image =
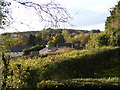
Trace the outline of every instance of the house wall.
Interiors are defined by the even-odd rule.
[[[39,51],[39,53],[40,55],[45,53],[49,52],[48,47],[45,48]]]
[[[23,56],[23,52],[12,52],[8,53],[5,53],[11,57]]]

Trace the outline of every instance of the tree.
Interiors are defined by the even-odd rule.
[[[7,38],[5,36],[4,37],[2,35],[0,35],[0,46],[2,47],[0,49],[1,52],[0,52],[0,55],[2,59],[2,61],[1,61],[1,59],[0,59],[0,62],[2,62],[3,61],[4,68],[2,68],[2,75],[3,75],[2,85],[0,84],[1,85],[0,87],[2,86],[2,89],[7,89],[5,88],[6,87],[6,80],[7,80],[7,76],[8,76],[8,66],[9,66],[9,58],[7,58],[5,57],[5,52],[8,51],[8,46],[5,44],[6,43],[5,40],[7,40],[5,38]],[[5,13],[8,13],[7,10],[4,10],[5,7],[7,4],[5,4],[5,2],[3,0],[0,0],[0,30],[2,28],[3,29],[3,25],[7,24],[5,21],[6,21],[5,18],[6,16],[5,16]],[[7,42],[9,44],[9,47],[11,44],[10,44]],[[0,83],[1,83],[1,80],[0,80]],[[9,42],[10,40],[8,40]],[[0,63],[1,65],[2,63]],[[4,12],[6,12],[4,13]],[[1,79],[1,77],[0,78]],[[9,38],[8,38],[9,39]],[[0,68],[1,69],[1,68]],[[1,73],[1,72],[0,72]]]
[[[94,29],[89,32],[91,33],[100,33],[100,30],[98,29],[96,30]]]
[[[5,57],[5,52],[8,51],[9,51],[9,47],[13,44],[12,41],[11,37],[9,35],[7,36],[0,35],[0,47],[1,45],[0,50],[0,58],[1,56],[0,62],[3,62],[1,63],[0,64],[3,64],[3,67],[1,68],[0,69],[2,69],[2,76],[3,74],[2,79],[2,85],[1,84],[1,80],[0,81],[0,85],[1,85],[0,87],[2,87],[2,89],[6,89],[6,82],[8,74],[8,72],[9,68],[8,70],[9,62],[10,59]],[[2,28],[3,30],[3,25],[5,25],[6,24],[7,26],[7,20],[5,20],[5,16],[6,18],[5,13],[8,13],[7,10],[4,10],[5,6],[9,4],[6,3],[5,5],[5,2],[2,0],[0,2],[0,30]],[[1,79],[1,77],[0,78]]]
[[[42,35],[43,34],[40,33],[36,34],[36,42],[37,44],[41,44],[42,46]]]
[[[91,34],[90,33],[86,33],[82,32],[81,33],[75,36],[76,40],[80,42],[80,46],[85,47],[85,46],[90,38]]]
[[[113,8],[111,8],[110,12],[110,16],[107,18],[105,26],[107,26],[104,28],[106,28],[105,32],[108,34],[109,38],[108,42],[109,40],[109,45],[114,46],[120,46],[120,0],[118,3],[118,5],[117,5]]]
[[[16,38],[16,42],[17,40],[16,45],[20,46],[18,45],[27,45],[28,35],[22,35]]]
[[[2,89],[5,89],[6,85],[7,76],[8,76],[8,70],[10,69],[8,67],[9,66],[9,62],[10,62],[9,60],[11,59],[9,58],[10,57],[5,55],[6,52],[10,52],[10,47],[15,45],[16,43],[15,40],[10,36],[10,34],[5,34],[0,36],[0,44],[1,46],[0,46],[0,55],[2,59],[2,61],[0,61],[0,62],[2,62],[3,65],[3,67],[2,67],[2,75],[3,75],[3,78],[2,78],[3,79],[2,82],[4,83],[2,84]],[[1,60],[1,59],[0,59]],[[1,63],[0,64],[1,64]]]
[[[105,31],[100,33],[101,34],[97,34],[93,37],[91,39],[87,45],[87,48],[98,48],[104,46],[120,46],[120,12],[119,14],[120,10],[120,0],[118,3],[118,5],[117,5],[113,8],[111,9],[110,14],[110,15],[107,19],[105,24],[106,28],[105,26]]]
[[[8,14],[10,14],[10,9],[9,11],[8,6],[12,5],[11,4],[10,2],[7,2],[3,0],[0,0],[0,28],[3,29],[5,25],[9,25],[10,23],[11,17],[12,16]]]
[[[27,45],[35,45],[36,43],[36,36],[32,34],[30,34],[27,41]]]
[[[1,45],[2,51],[3,52],[11,51],[8,49],[11,49],[9,48],[16,45],[16,40],[9,34],[7,34],[3,35],[2,33],[1,38],[1,43],[0,41]]]
[[[50,40],[50,42],[49,40],[47,44],[48,46],[49,47],[54,47],[55,46],[55,42]]]
[[[90,48],[89,49],[93,48],[97,48],[105,46],[108,46],[108,37],[109,39],[108,34],[107,36],[104,32],[102,33],[96,34],[92,37],[91,38],[91,39],[86,46],[86,48]]]
[[[69,43],[69,40],[71,40],[71,35],[69,31],[68,30],[64,30],[63,29],[62,34],[65,40],[65,42]]]
[[[63,35],[59,34],[58,34],[52,38],[53,40],[52,41],[56,44],[57,48],[59,45],[64,43],[65,41]]]
[[[105,24],[106,28],[105,26],[106,31],[113,31],[120,30],[120,1],[117,3],[119,4],[114,7],[110,9],[110,15],[109,18],[108,16]]]

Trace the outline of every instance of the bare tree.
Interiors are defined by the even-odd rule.
[[[0,0],[0,28],[2,28],[3,30],[4,25],[10,25],[11,17],[8,6],[12,5],[9,3],[11,2],[5,2],[4,0]]]
[[[69,21],[71,17],[69,13],[67,12],[66,8],[62,7],[60,4],[53,0],[50,1],[50,2],[42,4],[43,3],[35,3],[34,0],[28,0],[30,1],[26,0],[13,0],[13,2],[17,2],[18,3],[26,8],[34,10],[34,11],[39,17],[39,21],[40,23],[44,22],[45,25],[43,26],[46,28],[50,27],[55,28],[61,27],[59,26],[63,23],[66,23],[70,25],[71,25],[69,22]],[[8,12],[7,15],[6,19],[7,18],[6,20],[11,21],[6,25],[11,24],[14,22],[18,22],[22,24],[27,25],[28,27],[32,27],[30,26],[29,25],[24,23],[24,21],[17,21],[11,20],[15,17],[12,18],[10,14],[8,16]]]

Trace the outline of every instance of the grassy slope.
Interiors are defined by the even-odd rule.
[[[10,67],[9,73],[7,85],[8,87],[10,86],[16,88],[17,88],[24,87],[22,88],[29,87],[37,87],[37,83],[41,82],[43,80],[60,80],[78,78],[93,78],[112,77],[119,77],[120,75],[120,73],[116,73],[120,71],[119,67],[120,63],[120,49],[119,47],[115,48],[109,47],[105,47],[103,48],[96,49],[90,50],[85,50],[79,51],[75,50],[68,52],[64,52],[56,54],[58,55],[53,55],[42,58],[35,57],[31,59],[20,58],[16,60],[11,60],[9,69]]]

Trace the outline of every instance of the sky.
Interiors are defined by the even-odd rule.
[[[104,31],[105,26],[105,22],[108,16],[110,15],[109,10],[111,8],[115,6],[119,0],[54,0],[56,1],[62,5],[64,7],[65,7],[72,17],[72,20],[71,18],[70,23],[74,25],[75,26],[73,26],[66,24],[61,24],[61,28],[69,28],[81,30],[85,30],[100,29],[102,31]],[[12,23],[14,24],[12,26],[15,28],[6,27],[5,30],[0,29],[0,33],[7,32],[27,31],[33,31],[42,30],[44,27],[44,23],[40,23],[38,18],[34,12],[30,9],[27,9],[27,10],[23,7],[19,6],[16,2],[12,2],[11,9],[12,7],[12,14],[15,20],[19,22]],[[51,1],[49,0],[33,0],[37,3],[38,2],[45,3]],[[25,24],[20,24],[19,21],[24,21]],[[9,0],[7,1],[11,1],[13,0]],[[27,26],[29,25],[30,27]],[[17,6],[19,7],[16,7]]]

